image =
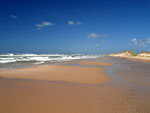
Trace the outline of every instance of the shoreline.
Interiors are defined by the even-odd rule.
[[[73,62],[77,62],[81,60],[87,60],[85,59],[79,59],[77,60],[73,60],[60,62],[57,62],[45,63],[34,65],[31,66],[31,65],[21,67],[11,68],[0,70],[0,73],[2,71],[6,71],[20,69],[30,68],[42,66],[55,65],[60,65],[69,64]]]
[[[74,63],[79,63],[83,61],[87,61],[91,59],[100,59],[104,57],[99,57],[97,58],[92,58],[78,59],[73,60],[58,62],[47,62],[49,63],[45,62],[47,63],[38,64],[34,65],[36,64],[29,64],[26,66],[24,66],[12,68],[1,69],[0,72],[2,71],[13,70],[19,69],[30,68],[39,66],[48,65],[63,65],[70,64],[76,62]],[[10,62],[10,64],[11,64],[11,63]],[[98,65],[99,65],[99,64],[98,63]]]
[[[0,70],[0,72],[5,71],[14,70],[18,69],[22,69],[36,67],[42,66],[57,65],[61,65],[74,64],[74,63],[78,64],[82,66],[83,65],[87,65],[91,66],[89,65],[93,66],[91,65],[95,66],[93,65],[98,66],[111,66],[113,65],[109,62],[104,62],[90,61],[91,59],[100,60],[107,59],[107,57],[106,59],[104,55],[103,57],[93,58],[80,59],[67,61],[57,62],[43,63],[44,64],[31,65],[20,67],[12,68],[4,69]]]

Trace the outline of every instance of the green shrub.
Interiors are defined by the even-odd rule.
[[[134,56],[138,55],[134,52],[130,50],[124,52],[129,52],[130,53]]]

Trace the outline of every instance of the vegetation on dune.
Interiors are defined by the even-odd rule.
[[[123,52],[128,52],[132,54],[134,56],[138,55],[134,52],[130,50],[126,51]]]
[[[150,52],[143,52],[145,51],[141,52],[141,55],[143,53],[150,54]]]

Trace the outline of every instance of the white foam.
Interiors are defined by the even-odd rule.
[[[28,62],[32,61],[36,61],[38,65],[38,62],[44,63],[46,61],[56,62],[67,61],[80,59],[95,58],[103,56],[101,55],[89,55],[73,54],[69,54],[71,55],[65,54],[16,54],[11,53],[7,54],[0,54],[0,63],[10,63],[15,62],[30,61]]]
[[[43,64],[45,62],[37,62],[33,64],[39,65],[37,64]]]
[[[16,62],[16,60],[0,60],[0,63],[9,63]]]

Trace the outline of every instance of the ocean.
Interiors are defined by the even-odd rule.
[[[102,57],[105,55],[91,55],[75,54],[18,54],[12,53],[8,53],[6,54],[0,54],[0,70],[14,69],[19,68],[28,67],[38,65],[48,64],[53,63],[57,63],[69,61],[83,59],[88,59]]]

